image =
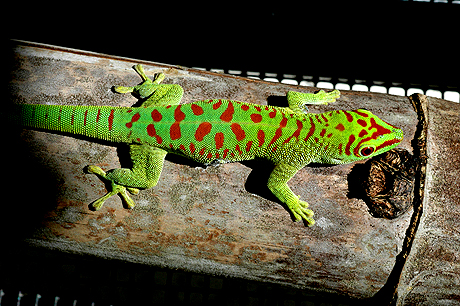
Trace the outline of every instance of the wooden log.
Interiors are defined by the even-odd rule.
[[[427,158],[425,188],[423,203],[423,213],[420,217],[420,224],[416,233],[409,233],[414,236],[412,250],[409,255],[403,271],[398,289],[398,305],[438,305],[443,304],[460,305],[460,232],[457,227],[460,215],[460,104],[448,101],[416,94],[412,99],[421,104],[425,111],[427,129],[426,142],[426,150]]]
[[[83,173],[85,165],[94,164],[108,170],[126,163],[126,150],[113,144],[31,130],[12,130],[6,137],[7,150],[3,150],[4,171],[10,175],[11,183],[5,213],[21,220],[9,238],[17,243],[78,254],[92,254],[101,257],[208,274],[236,277],[328,292],[334,292],[362,299],[373,297],[385,285],[403,245],[413,209],[392,220],[372,216],[366,204],[354,190],[360,190],[355,178],[361,174],[364,162],[326,167],[309,166],[299,172],[290,182],[291,189],[310,204],[315,213],[316,225],[310,228],[291,220],[289,214],[270,194],[265,185],[270,166],[262,162],[232,163],[206,169],[185,159],[168,156],[158,185],[133,197],[137,205],[133,210],[124,209],[119,198],[113,197],[97,212],[89,210],[88,205],[106,192],[104,184],[95,176]],[[287,91],[314,92],[317,88],[266,82],[186,68],[29,43],[19,42],[14,45],[9,89],[11,96],[9,103],[21,102],[47,104],[131,106],[137,101],[133,96],[116,94],[110,90],[113,85],[131,86],[141,81],[131,68],[135,63],[142,63],[148,76],[160,72],[167,74],[164,83],[180,84],[185,89],[183,103],[212,98],[230,99],[260,104],[283,103]],[[440,127],[429,135],[436,164],[429,164],[429,171],[436,170],[438,175],[427,174],[430,192],[424,202],[437,200],[432,212],[434,220],[424,218],[426,233],[415,246],[403,276],[400,296],[411,296],[413,279],[421,279],[425,290],[430,285],[428,276],[434,264],[419,265],[444,250],[451,252],[442,262],[453,266],[448,273],[439,272],[440,278],[459,279],[458,266],[454,262],[459,250],[444,232],[457,236],[450,207],[459,202],[457,193],[442,194],[458,181],[458,161],[452,164],[452,173],[446,181],[441,179],[447,157],[458,159],[458,135]],[[340,99],[334,105],[309,107],[311,112],[322,112],[337,109],[366,108],[388,122],[403,129],[405,138],[399,147],[412,152],[411,144],[417,125],[417,115],[408,98],[378,93],[343,91]],[[434,101],[429,115],[440,114],[431,121],[458,131],[458,105],[447,107],[448,102],[428,97],[429,104]],[[436,137],[443,137],[443,146],[439,145]],[[440,234],[445,240],[433,243]],[[438,245],[436,251],[429,247]]]

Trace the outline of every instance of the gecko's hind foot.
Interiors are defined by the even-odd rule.
[[[94,210],[99,210],[103,205],[107,199],[116,194],[120,195],[127,208],[131,209],[134,208],[135,204],[128,194],[127,189],[126,187],[116,184],[112,182],[112,190],[105,195],[90,204],[90,207]]]
[[[128,193],[135,194],[139,193],[139,189],[130,187],[126,187],[118,184],[112,181],[108,181],[111,183],[111,190],[105,195],[90,204],[90,207],[94,210],[99,210],[103,205],[107,199],[114,195],[119,194],[121,197],[127,208],[133,208],[135,205],[134,201],[130,197]],[[86,169],[87,172],[92,173],[98,175],[101,179],[106,180],[106,172],[97,166],[88,166]]]

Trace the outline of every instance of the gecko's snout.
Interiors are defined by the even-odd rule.
[[[403,131],[401,129],[395,128],[393,131],[394,134],[396,139],[400,140],[401,142],[403,139]]]

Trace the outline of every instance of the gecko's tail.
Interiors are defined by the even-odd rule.
[[[113,123],[119,108],[104,106],[79,106],[57,105],[17,104],[13,108],[8,120],[17,125],[29,128],[47,130],[86,136],[108,141],[120,142],[122,141],[119,129]]]

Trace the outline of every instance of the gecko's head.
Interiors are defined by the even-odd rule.
[[[321,162],[327,162],[333,164],[343,164],[365,159],[372,157],[390,150],[398,145],[403,140],[403,133],[401,129],[395,127],[379,118],[370,112],[364,109],[359,109],[354,111],[333,111],[331,117],[333,117],[331,127],[334,131],[330,144],[335,148],[328,151],[327,157]]]

